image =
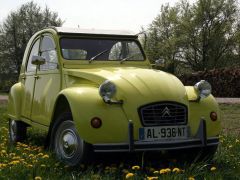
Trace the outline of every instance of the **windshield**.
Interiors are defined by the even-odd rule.
[[[107,39],[100,39],[66,38],[62,38],[60,41],[61,49],[63,58],[67,59],[68,60],[97,60],[122,61],[120,60],[129,61],[137,61],[144,60],[145,58],[143,54],[137,41],[133,40],[123,40],[115,39],[117,40]]]

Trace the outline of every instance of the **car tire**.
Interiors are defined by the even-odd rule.
[[[55,131],[53,139],[53,148],[56,155],[59,160],[66,164],[70,166],[76,166],[87,161],[87,156],[90,151],[89,144],[88,144],[82,139],[80,137],[76,129],[70,113],[64,113],[59,117],[57,121],[59,125],[53,129],[55,129]]]
[[[20,121],[13,120],[9,120],[9,140],[11,144],[15,144],[17,142],[22,142],[26,139],[27,129],[27,125],[24,123]]]

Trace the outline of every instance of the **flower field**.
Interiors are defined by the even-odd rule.
[[[220,138],[221,143],[217,152],[212,162],[201,162],[189,164],[175,159],[170,159],[158,160],[154,163],[141,159],[137,160],[129,159],[124,160],[117,158],[110,162],[104,162],[94,163],[86,165],[82,164],[76,168],[71,168],[57,161],[54,155],[44,149],[44,135],[40,133],[42,132],[34,133],[30,130],[28,133],[28,141],[23,143],[19,143],[12,147],[8,142],[8,123],[4,114],[6,111],[6,105],[2,104],[0,107],[0,179],[35,179],[37,180],[46,179],[127,179],[187,179],[191,180],[198,179],[240,179],[240,105],[229,105],[223,104],[221,105],[223,120],[223,125],[224,129]]]

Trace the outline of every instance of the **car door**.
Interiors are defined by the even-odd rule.
[[[22,83],[23,87],[23,91],[22,98],[23,99],[22,104],[22,109],[21,113],[22,117],[29,119],[31,119],[32,102],[34,94],[34,89],[36,77],[35,79],[36,67],[36,66],[31,63],[32,58],[33,56],[37,56],[39,54],[40,38],[39,38],[34,41],[33,42],[31,50],[28,57],[27,64],[25,70],[25,72],[20,75],[20,79]]]
[[[36,74],[36,81],[34,91],[34,95],[33,99],[31,119],[36,123],[48,126],[50,123],[51,117],[53,112],[54,104],[56,98],[60,89],[60,76],[58,63],[58,59],[56,50],[56,46],[51,34],[43,34],[41,41],[39,55],[42,56],[46,60],[45,64],[41,65]]]

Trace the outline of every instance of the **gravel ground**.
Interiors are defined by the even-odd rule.
[[[236,104],[240,104],[240,98],[216,98],[219,103]],[[8,98],[8,96],[0,95],[0,103],[4,103],[7,102]]]

